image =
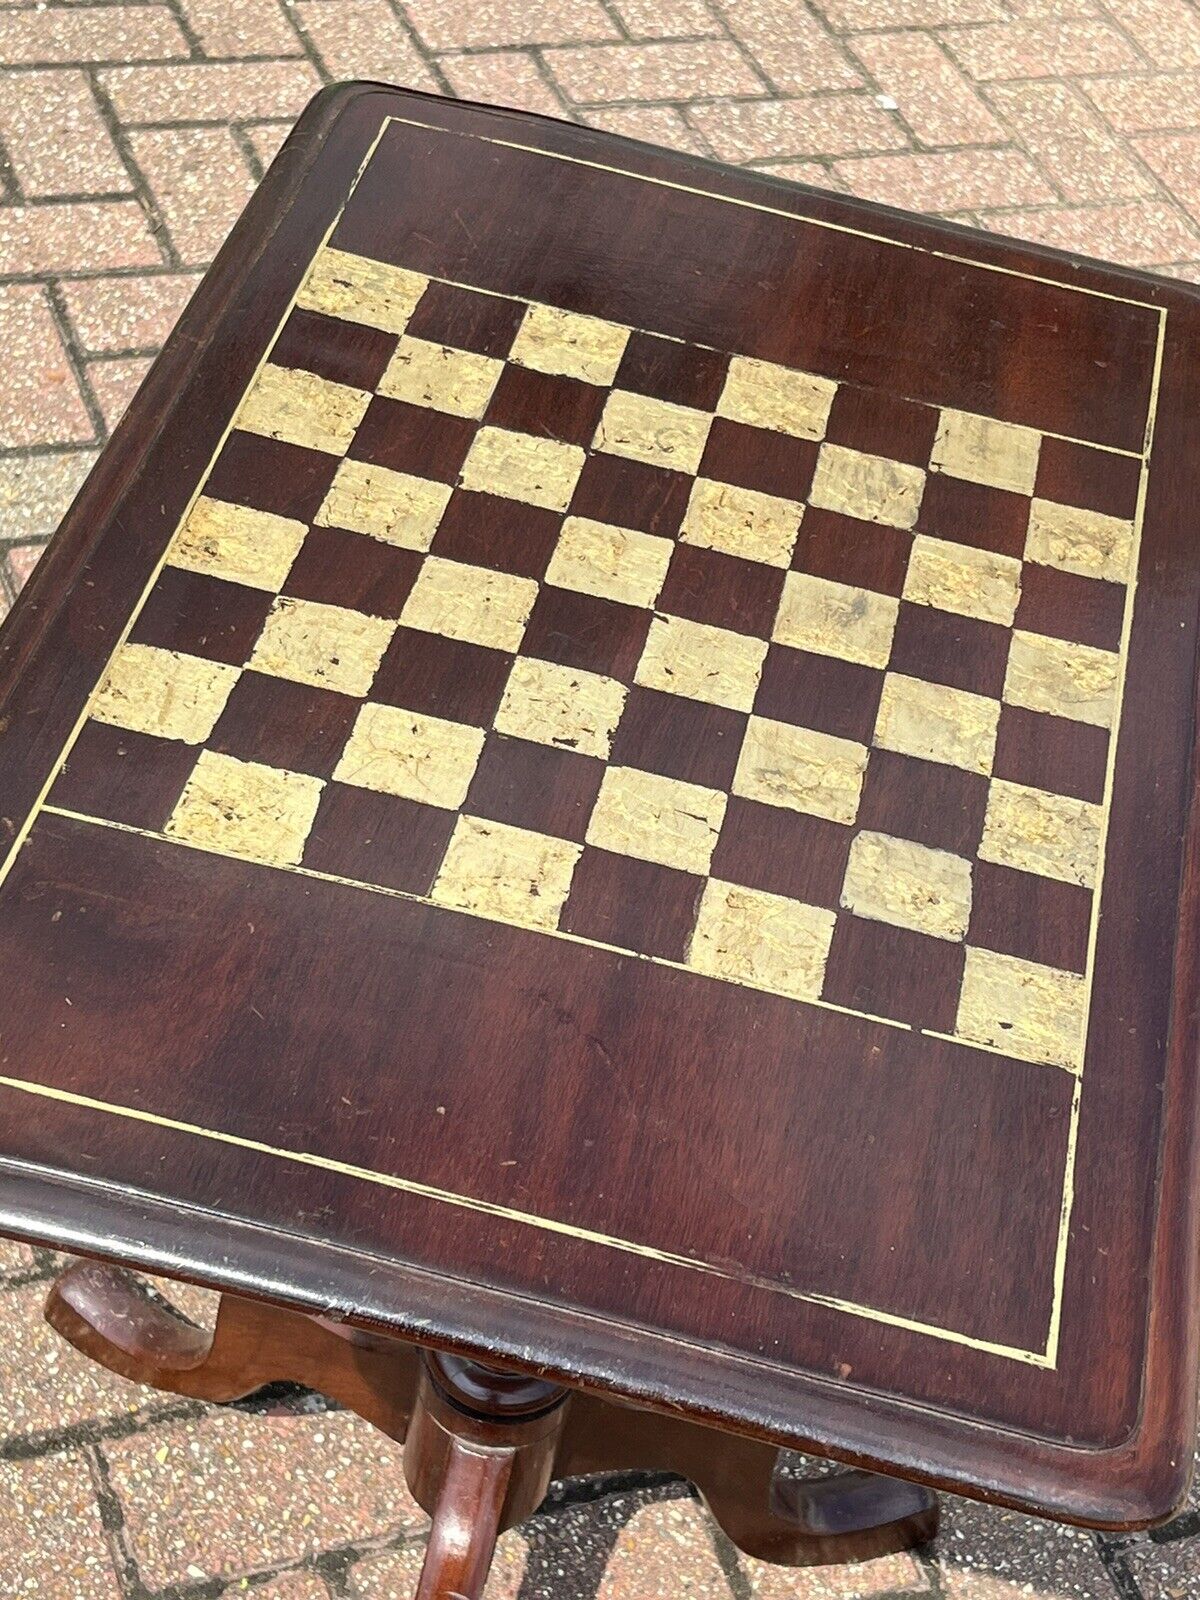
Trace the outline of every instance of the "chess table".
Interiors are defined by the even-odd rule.
[[[528,116],[360,84],[322,93],[302,118],[90,477],[0,640],[0,1229],[83,1255],[50,1295],[51,1322],[98,1361],[174,1391],[226,1400],[275,1377],[312,1383],[403,1439],[410,1484],[435,1517],[421,1595],[478,1594],[498,1530],[535,1510],[553,1475],[641,1466],[687,1474],[741,1548],[778,1562],[853,1560],[932,1537],[938,1486],[1085,1525],[1133,1529],[1172,1513],[1188,1485],[1198,1373],[1195,704],[1200,588],[1200,304],[1195,290]],[[212,1339],[139,1290],[137,1267],[224,1291]],[[803,1484],[776,1468],[781,1446],[832,1457],[850,1470]]]

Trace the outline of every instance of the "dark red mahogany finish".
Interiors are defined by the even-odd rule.
[[[1193,290],[529,118],[363,85],[326,92],[307,112],[208,276],[0,635],[0,1226],[5,1232],[483,1359],[764,1440],[1083,1523],[1129,1528],[1169,1514],[1187,1487],[1197,1379],[1194,698],[1200,571],[1196,533],[1200,304]],[[835,822],[795,843],[772,808],[747,801],[712,870],[737,880],[778,859],[803,877],[783,891],[839,916],[820,1006],[685,970],[686,875],[585,851],[558,937],[442,909],[412,885],[446,847],[413,814],[399,895],[363,892],[339,840],[384,836],[383,812],[330,811],[307,845],[309,876],[184,846],[161,836],[196,752],[79,719],[136,609],[133,639],[242,666],[271,598],[251,586],[210,616],[201,580],[177,568],[140,604],[200,480],[212,495],[296,520],[309,530],[286,593],[395,617],[410,579],[381,544],[314,526],[335,463],[316,451],[225,430],[334,221],[334,248],[516,301],[538,301],[641,329],[618,382],[712,408],[729,351],[837,381],[825,439],[899,462],[928,462],[940,407],[1040,432],[1038,482],[1021,495],[938,478],[915,531],[968,542],[976,519],[999,554],[1020,557],[1030,495],[1139,524],[1140,542],[1082,1073],[953,1040],[963,944],[909,936],[922,958],[881,960],[877,922],[841,916]],[[1083,973],[1090,913],[1070,885],[976,860],[970,944]],[[213,738],[234,757],[270,729],[269,763],[328,779],[357,707],[329,693],[322,712],[278,678],[254,701],[244,679]],[[974,858],[985,793],[951,765],[939,803],[904,819],[906,757],[874,751],[857,824]],[[933,635],[902,598],[890,670],[999,698],[1005,672],[992,623],[958,619]],[[1101,651],[1122,646],[1119,587],[1047,566],[1024,583],[1014,626]],[[736,586],[714,552],[677,545],[660,607],[752,635],[779,598],[770,564]],[[1038,759],[1055,763],[1056,789],[1097,807],[1105,791],[1105,741],[1074,721],[1030,754],[1030,717],[1004,704],[994,772],[1039,787]],[[352,452],[453,483],[469,438],[376,398]],[[800,682],[765,671],[759,712],[774,719],[809,693],[834,736],[869,743],[874,688],[828,655]],[[432,649],[379,669],[398,706],[417,672],[429,712],[487,728],[499,697],[483,647],[465,677]],[[553,772],[527,751],[529,766],[480,769],[469,804],[504,822],[506,805],[592,805],[586,756]],[[852,559],[841,580],[902,597],[872,523],[806,510],[803,570]],[[590,602],[530,619],[544,658],[621,677],[643,646],[596,625]],[[451,558],[543,577],[554,531],[524,512],[519,526],[443,525]],[[509,366],[488,421],[586,443],[597,425],[585,390],[541,412],[536,377]],[[332,380],[372,390],[390,351],[374,332],[317,354],[319,319],[297,312],[283,335]],[[693,701],[673,736],[678,779],[728,789],[714,771],[726,711]],[[710,434],[705,471],[755,488],[780,469],[725,423]],[[486,353],[498,329],[464,328],[449,290],[411,333]],[[612,756],[635,767],[657,738],[658,700],[646,689]],[[587,468],[588,516],[619,524],[633,502]],[[641,496],[638,527],[677,534],[680,511]]]

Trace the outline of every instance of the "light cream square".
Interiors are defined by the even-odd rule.
[[[1079,1070],[1082,1065],[1086,1011],[1086,985],[1083,976],[968,945],[955,1030],[960,1038],[993,1046],[1015,1059]]]
[[[734,794],[750,799],[851,825],[857,816],[868,752],[866,746],[814,730],[755,716],[750,716],[732,786]]]
[[[203,496],[199,497],[172,544],[168,559],[171,566],[277,593],[285,581],[307,533],[306,524],[292,519]]]
[[[694,482],[682,526],[680,541],[786,569],[790,565],[804,509],[799,502],[702,478]]]
[[[1132,521],[1036,498],[1032,501],[1025,551],[1026,560],[1086,577],[1124,583],[1131,579],[1135,529]]]
[[[611,767],[606,770],[586,834],[588,843],[617,853],[699,874],[707,873],[726,808],[727,796],[722,792],[632,768]]]
[[[303,370],[266,365],[236,415],[236,425],[239,429],[326,453],[344,456],[372,398],[368,392],[340,384]]]
[[[656,616],[653,622],[634,677],[638,685],[748,712],[753,704],[768,646],[766,641],[675,616]]]
[[[315,519],[317,525],[341,528],[360,533],[397,547],[423,552],[428,550],[451,495],[451,486],[353,459],[342,460]]]
[[[1021,561],[999,554],[918,534],[913,540],[903,593],[907,601],[1011,627],[1020,597]]]
[[[991,771],[1001,702],[966,691],[889,672],[885,679],[873,742],[882,748],[988,775]]]
[[[840,902],[857,916],[897,926],[950,942],[964,938],[971,914],[971,862],[955,854],[877,832],[862,831],[853,839]]]
[[[479,429],[468,453],[461,474],[462,487],[495,495],[556,511],[565,511],[571,499],[585,460],[584,450],[577,446],[485,425]]]
[[[806,440],[821,440],[824,435],[837,384],[828,379],[754,358],[734,356],[730,362],[724,387],[717,406],[718,415],[740,423],[781,432]]]
[[[486,737],[481,729],[387,705],[370,703],[362,707],[333,775],[340,782],[446,809],[457,809],[464,801]]]
[[[627,692],[625,686],[608,677],[528,657],[519,657],[513,664],[494,726],[501,733],[603,759],[608,758],[613,734],[623,710]]]
[[[907,530],[916,524],[924,488],[925,474],[922,468],[825,442],[821,447],[809,497],[809,504],[859,519]]]
[[[206,750],[201,753],[181,797],[167,823],[165,834],[208,850],[277,865],[299,865],[325,782],[312,776],[244,761]]]
[[[209,737],[239,677],[239,668],[143,644],[127,643],[120,647],[109,666],[90,712],[96,720],[128,730],[199,746]]]
[[[1103,809],[1100,805],[995,778],[990,785],[982,839],[978,854],[979,858],[1015,869],[1089,887],[1095,884],[1101,844]]]
[[[546,580],[559,587],[635,606],[652,608],[664,582],[674,549],[672,540],[580,517],[566,517],[546,573]]]
[[[583,848],[579,844],[494,822],[463,815],[457,822],[430,897],[436,902],[462,909],[494,921],[553,932],[569,892],[574,868]]]
[[[836,919],[834,912],[780,896],[714,879],[706,882],[688,956],[688,965],[701,973],[804,1000],[818,999],[820,994]]]
[[[930,469],[973,482],[1024,494],[1032,494],[1036,478],[1042,436],[1037,430],[947,408],[942,410],[930,461]]]
[[[593,443],[595,450],[636,460],[658,467],[694,474],[699,469],[712,419],[710,414],[652,397],[615,389],[607,400]]]
[[[898,599],[801,572],[788,572],[772,636],[777,643],[878,668],[887,666],[899,609]]]
[[[509,651],[518,650],[538,589],[537,581],[429,555],[423,564],[399,619],[405,625],[451,638]]]
[[[1012,637],[1002,698],[1010,704],[1108,728],[1113,722],[1120,669],[1120,657],[1112,652],[1017,629]]]
[[[367,693],[395,630],[396,623],[337,606],[281,596],[270,611],[248,665],[265,674],[361,697]]]
[[[510,361],[546,373],[566,376],[604,387],[614,382],[629,336],[629,328],[602,319],[571,312],[547,305],[533,304],[527,310],[510,352]]]
[[[502,361],[476,353],[447,347],[406,335],[401,337],[376,390],[388,398],[466,418],[482,418],[504,367]]]
[[[331,248],[326,246],[317,256],[296,302],[300,308],[399,334],[403,332],[429,280],[420,274]]]

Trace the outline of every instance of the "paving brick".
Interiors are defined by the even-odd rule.
[[[410,1600],[415,1591],[425,1553],[425,1540],[414,1540],[393,1551],[365,1559],[352,1568],[347,1583],[347,1600]],[[500,1537],[482,1600],[517,1600],[526,1566],[527,1546],[519,1533],[509,1532]]]
[[[300,41],[275,0],[206,0],[182,0],[182,9],[190,26],[198,37],[205,54],[212,56],[264,55],[279,56],[298,54],[301,50]]]
[[[1041,82],[1016,85],[995,84],[990,89],[988,98],[1068,202],[1100,202],[1114,198],[1146,196],[1157,192],[1152,179],[1107,129],[1071,84]]]
[[[0,459],[0,525],[6,538],[21,541],[43,538],[54,532],[69,506],[95,458],[95,451],[72,450],[25,457],[15,456]]]
[[[878,29],[882,24],[891,27],[938,27],[957,24],[972,24],[1006,21],[1011,15],[1001,0],[891,0],[884,12],[879,0],[815,0],[816,8],[823,12],[832,27],[838,30]]]
[[[1135,267],[1155,267],[1166,262],[1194,260],[1200,252],[1200,235],[1174,206],[1165,202],[1151,200],[1097,207],[1055,207],[1037,210],[1012,210],[996,216],[984,213],[980,221],[989,230],[1106,260],[1120,260]]]
[[[786,94],[858,87],[862,78],[843,50],[822,30],[803,0],[724,0],[723,13],[731,27],[749,50],[776,91]]]
[[[916,210],[950,213],[972,208],[1005,205],[1036,205],[1055,200],[1055,194],[1025,155],[1015,150],[965,149],[937,153],[899,154],[836,162],[835,170],[851,192],[862,197]]]
[[[1126,1553],[1124,1560],[1136,1579],[1142,1600],[1191,1600],[1200,1590],[1200,1540],[1193,1536],[1166,1542],[1147,1540],[1136,1545]]]
[[[248,1600],[280,1600],[330,1600],[330,1591],[321,1578],[312,1572],[292,1571],[247,1591]]]
[[[28,580],[45,550],[45,543],[11,546],[6,552],[6,577],[13,594],[19,594]],[[31,1265],[35,1259],[30,1252]]]
[[[465,99],[485,102],[560,117],[564,116],[563,104],[548,82],[530,53],[504,50],[441,57],[439,66],[455,94]]]
[[[1006,133],[976,91],[933,38],[917,33],[866,34],[853,39],[851,48],[883,92],[892,97],[913,134],[924,143],[937,146],[1004,141]]]
[[[6,10],[0,14],[0,64],[51,64],[60,62],[158,60],[186,57],[189,52],[186,37],[166,4],[135,6],[83,6],[70,8]]]
[[[391,82],[436,93],[441,87],[418,53],[416,47],[386,0],[316,0],[312,3],[295,5],[294,11],[317,50],[327,71],[335,79],[363,78]]]
[[[229,1412],[212,1412],[195,1422],[150,1431],[104,1446],[114,1487],[124,1511],[128,1538],[144,1582],[152,1589],[194,1578],[233,1580],[247,1574],[302,1560],[326,1548],[418,1530],[427,1522],[404,1486],[400,1447],[350,1413],[273,1418]]]
[[[29,275],[62,272],[102,271],[161,264],[162,256],[145,217],[136,200],[103,202],[86,201],[41,205],[0,207],[0,275]]]
[[[88,379],[110,432],[114,429],[137,390],[151,364],[150,358],[106,358],[89,363],[87,370]]]
[[[612,10],[634,38],[693,37],[721,33],[720,25],[705,0],[613,0]]]
[[[3,1239],[0,1243],[0,1278],[9,1279],[20,1274],[27,1273],[35,1267],[37,1260],[33,1247],[15,1240]],[[10,549],[7,553],[11,565],[15,552]]]
[[[138,131],[129,136],[133,154],[154,195],[173,244],[185,264],[208,263],[226,237],[255,186],[245,160],[227,127],[195,127]]]
[[[1186,134],[1147,136],[1134,140],[1135,147],[1163,184],[1179,201],[1194,219],[1200,219],[1200,132]]]
[[[121,276],[83,280],[63,285],[62,292],[76,337],[87,354],[157,350],[163,345],[200,280],[200,273],[170,273],[150,276]]]
[[[883,1557],[857,1565],[825,1566],[791,1569],[743,1558],[742,1564],[752,1600],[900,1600],[901,1596],[922,1596],[930,1593],[931,1586],[925,1573],[911,1555],[905,1553]]]
[[[40,441],[62,443],[89,441],[95,431],[86,408],[44,289],[32,286],[12,285],[0,289],[0,384],[5,404],[0,410],[0,447],[26,446]]]
[[[677,108],[665,106],[623,107],[589,112],[587,118],[589,125],[632,138],[693,153],[710,154],[709,148],[688,123]]]
[[[813,161],[786,161],[758,165],[754,170],[825,190],[845,193],[845,186],[824,163]]]
[[[79,70],[53,69],[9,74],[0,78],[0,131],[16,178],[26,197],[132,191],[132,182],[101,115],[85,74]]]
[[[730,1587],[714,1549],[711,1519],[693,1500],[678,1500],[648,1505],[634,1514],[619,1535],[595,1596],[595,1600],[707,1600],[730,1600]]]
[[[1100,1559],[1093,1535],[949,1497],[944,1500],[941,1530],[934,1548],[934,1560],[946,1600],[1117,1600],[1117,1593]]]
[[[1186,0],[1106,0],[1107,9],[1124,27],[1140,48],[1160,68],[1200,67],[1200,13]]]
[[[716,41],[623,44],[546,50],[544,58],[555,80],[571,100],[581,104],[639,100],[678,100],[696,97],[760,93],[763,86],[736,46],[724,40]]]
[[[29,1595],[61,1600],[121,1600],[121,1590],[111,1560],[86,1460],[80,1454],[0,1464],[0,1548],[3,1552],[5,1592],[14,1598]]]
[[[438,50],[541,44],[578,43],[619,37],[619,31],[597,0],[523,0],[519,6],[508,0],[405,0],[405,13],[429,49]]]
[[[1116,132],[1125,134],[1150,131],[1186,129],[1200,117],[1200,73],[1163,73],[1083,80],[1080,86]]]
[[[181,107],[186,107],[189,120],[214,122],[296,117],[321,84],[312,63],[305,61],[241,63],[197,63],[173,66],[126,67],[103,71],[99,76],[121,122],[129,126],[178,121]]]
[[[271,164],[294,125],[288,121],[284,122],[264,123],[245,127],[244,131],[251,144],[264,172]]]
[[[908,139],[898,120],[863,93],[843,93],[794,100],[716,103],[695,108],[691,114],[694,125],[702,132],[719,158],[730,161],[762,160],[779,156],[834,155],[907,147]]]
[[[955,57],[972,77],[983,80],[1072,76],[1113,72],[1139,66],[1139,59],[1132,46],[1120,32],[1106,21],[1083,21],[1017,22],[973,28],[948,28],[941,36]]]

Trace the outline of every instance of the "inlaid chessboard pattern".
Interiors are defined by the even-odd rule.
[[[917,1027],[1075,1071],[1082,1062],[1089,954],[1135,534],[1141,460],[1033,430],[437,279],[326,247],[319,255],[98,695],[50,802],[217,852],[395,891],[481,917],[666,961],[714,978]]]

